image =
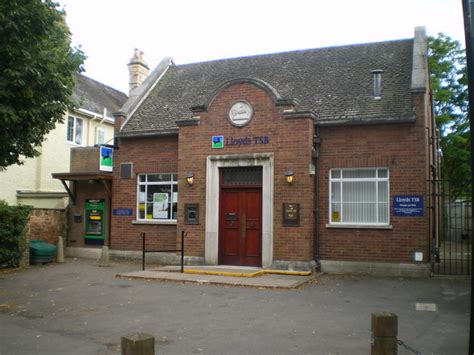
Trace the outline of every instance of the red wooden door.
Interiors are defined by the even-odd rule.
[[[247,188],[243,189],[221,189],[220,208],[219,259],[219,264],[231,265],[254,266],[261,266],[261,252],[262,248],[261,233],[261,188]]]

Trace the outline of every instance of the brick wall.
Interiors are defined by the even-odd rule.
[[[412,252],[423,251],[426,262],[429,257],[429,223],[427,206],[428,198],[428,159],[429,149],[427,132],[425,128],[428,124],[429,115],[424,95],[417,95],[414,99],[416,123],[321,127],[319,133],[321,139],[319,169],[319,206],[320,216],[319,225],[321,258],[332,260],[391,262],[412,262]],[[384,167],[389,168],[390,177],[389,188],[391,230],[375,229],[356,229],[328,228],[329,218],[329,169],[334,168],[361,168],[364,167]],[[424,195],[424,217],[393,217],[392,195]]]
[[[166,137],[146,138],[134,138],[120,139],[119,148],[114,151],[114,172],[112,209],[129,208],[133,210],[133,216],[112,216],[111,241],[111,248],[122,250],[141,250],[142,242],[139,237],[141,232],[145,232],[147,237],[147,248],[160,249],[176,249],[177,232],[176,225],[150,224],[136,224],[137,186],[137,178],[139,174],[150,173],[178,173],[178,139],[175,135]],[[131,179],[120,179],[120,163],[133,163],[133,175]]]
[[[274,152],[274,189],[273,260],[304,261],[313,260],[313,196],[314,182],[309,173],[309,165],[311,161],[311,149],[313,130],[313,122],[310,118],[287,119],[283,118],[282,111],[290,107],[277,107],[266,91],[249,83],[242,83],[225,88],[214,99],[206,112],[200,112],[200,124],[196,126],[181,126],[179,134],[179,164],[180,190],[178,210],[178,229],[185,228],[188,233],[186,244],[191,255],[204,256],[206,191],[206,157],[213,155],[259,153]],[[244,100],[250,103],[254,111],[253,119],[246,126],[238,128],[231,125],[227,118],[229,108],[236,100]],[[236,146],[226,146],[222,149],[211,149],[211,139],[213,135],[222,135],[236,139],[250,137],[254,142],[254,137],[265,136],[269,138],[268,144],[255,144]],[[282,206],[284,202],[299,203],[301,222],[300,227],[285,227],[282,223]],[[184,225],[184,203],[198,203],[200,207],[200,225]],[[293,185],[287,185],[283,173],[288,169],[294,170],[295,179]],[[194,171],[195,179],[194,186],[188,186],[182,179],[188,171]]]
[[[76,147],[71,149],[70,172],[74,173],[89,172],[99,172],[99,154],[100,150],[99,147]]]
[[[44,209],[33,209],[29,214],[27,240],[39,239],[49,243],[57,245],[58,236],[66,237],[66,211],[62,210]]]

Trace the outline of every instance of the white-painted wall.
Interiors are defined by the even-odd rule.
[[[40,149],[41,153],[39,157],[31,159],[26,159],[24,165],[19,166],[15,165],[10,166],[4,171],[0,172],[0,200],[5,200],[9,205],[28,204],[40,208],[65,208],[68,199],[60,194],[65,194],[65,190],[60,181],[51,177],[52,173],[70,172],[70,148],[78,146],[67,142],[67,114],[64,123],[58,124],[55,129],[48,134]],[[89,117],[82,114],[72,114],[83,119],[83,141],[82,146],[91,146],[96,144],[96,137],[97,127],[102,127],[105,131],[105,142],[113,140],[113,124],[108,121]],[[24,197],[18,197],[17,190],[24,192],[30,192],[33,194],[20,194]]]

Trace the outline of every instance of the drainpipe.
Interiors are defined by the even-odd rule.
[[[319,157],[320,137],[319,126],[315,124],[315,133],[313,142],[313,146],[316,152],[313,157],[313,161],[315,165],[315,173],[314,178],[315,190],[313,195],[314,197],[314,248],[316,267],[316,271],[321,272],[320,255],[320,242],[319,238],[320,236],[319,232],[320,208],[320,195],[319,172]]]
[[[112,198],[111,193],[108,197],[108,213],[107,240],[107,245],[109,248],[110,250],[111,246],[111,229],[112,221],[111,223],[112,217]],[[112,193],[112,189],[113,179],[111,184],[110,185],[111,191]]]

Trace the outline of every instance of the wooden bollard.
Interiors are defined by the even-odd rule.
[[[144,333],[134,333],[127,336],[123,336],[121,339],[121,355],[155,355],[155,339],[152,335]]]
[[[389,312],[379,312],[377,313],[372,313],[371,320],[371,330],[372,334],[371,349],[371,355],[397,355],[398,318],[397,315]]]

